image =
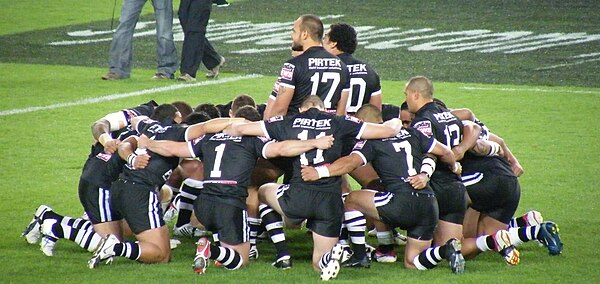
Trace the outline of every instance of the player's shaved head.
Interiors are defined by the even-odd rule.
[[[431,99],[433,98],[433,85],[431,80],[426,77],[422,76],[416,76],[409,79],[409,80],[406,84],[405,91],[416,91],[418,92],[425,97]]]
[[[313,41],[321,42],[323,37],[324,31],[323,23],[318,16],[309,14],[300,16],[300,26],[302,31],[306,31]]]
[[[301,109],[307,110],[311,108],[317,108],[322,110],[325,109],[324,104],[320,97],[319,97],[315,95],[311,95],[305,99],[301,106]]]
[[[361,106],[357,112],[356,111],[355,117],[356,117],[366,122],[375,123],[379,123],[383,122],[382,114],[380,110],[376,107],[374,105],[368,104],[364,104],[366,105]]]

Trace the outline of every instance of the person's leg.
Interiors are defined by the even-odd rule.
[[[287,244],[283,228],[283,211],[278,200],[278,192],[287,188],[287,185],[281,185],[274,183],[267,183],[259,188],[259,200],[264,203],[260,205],[259,209],[261,218],[269,235],[269,236],[275,247],[277,252],[276,261],[272,264],[275,266],[282,269],[286,269],[291,268],[290,254],[287,248]]]
[[[102,240],[102,236],[95,232],[91,222],[78,218],[73,218],[60,215],[51,210],[44,213],[41,217],[41,233],[44,237],[44,238],[41,244],[41,249],[46,255],[51,256],[53,255],[54,243],[59,239],[67,239],[74,242],[82,248],[92,252],[96,249]]]
[[[472,238],[477,236],[478,234],[478,226],[480,214],[479,212],[470,207],[468,208],[467,208],[463,222],[463,234],[464,238]]]
[[[185,36],[182,48],[182,55],[180,67],[181,72],[189,75],[195,78],[197,71],[202,60],[206,42],[204,37],[206,33],[206,29],[210,17],[211,7],[210,0],[198,0],[190,3],[186,20],[186,23],[181,25],[186,27],[185,31]]]
[[[370,265],[367,259],[365,246],[366,242],[365,232],[366,228],[366,222],[365,217],[371,218],[378,221],[380,218],[374,202],[374,197],[377,192],[370,190],[352,191],[346,198],[344,202],[344,223],[347,229],[350,240],[352,244],[352,248],[354,253],[351,258],[343,265],[350,267],[369,267]]]
[[[175,73],[177,69],[178,59],[176,49],[173,38],[173,5],[172,0],[152,0],[156,22],[157,54],[157,72],[164,74],[170,77]]]
[[[133,35],[142,9],[146,1],[147,0],[125,0],[123,3],[121,14],[119,21],[120,21],[113,36],[110,49],[109,64],[109,72],[116,73],[122,78],[128,78],[130,75],[132,67],[133,55]]]

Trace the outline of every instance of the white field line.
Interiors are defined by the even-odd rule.
[[[156,88],[142,90],[125,93],[120,93],[104,96],[92,98],[89,98],[77,101],[67,102],[43,106],[32,107],[17,109],[13,109],[2,111],[0,111],[0,116],[5,116],[24,113],[67,107],[84,105],[107,101],[115,100],[129,97],[138,96],[157,93],[171,91],[180,89],[204,86],[210,85],[223,84],[231,82],[262,77],[262,75],[254,74],[250,74],[250,75],[231,77],[215,80],[205,81],[194,83],[185,83]]]
[[[498,88],[484,87],[480,87],[464,86],[459,89],[472,90],[487,90],[494,91],[517,92],[532,92],[555,93],[567,93],[588,94],[600,94],[600,91],[595,91],[575,90],[553,89],[528,88]]]
[[[582,64],[589,62],[600,61],[600,58],[594,58],[590,59],[580,60],[573,62],[560,64],[543,67],[537,68],[533,70],[539,71],[548,70],[562,67],[571,66]]]

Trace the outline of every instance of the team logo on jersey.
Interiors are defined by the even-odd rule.
[[[347,115],[346,114],[345,119],[353,122],[358,123],[362,122],[363,121],[353,116]]]
[[[356,142],[353,148],[353,150],[359,150],[363,148],[367,141],[368,140],[361,140],[357,142]]]
[[[261,140],[263,143],[267,143],[268,142],[272,140],[268,138],[263,136],[257,136],[257,138]]]
[[[413,127],[415,129],[419,131],[428,137],[431,137],[433,134],[432,126],[430,121],[420,121],[416,123],[415,123]]]
[[[192,141],[192,145],[194,146],[200,142],[205,136],[206,135],[203,135],[197,138]]]
[[[290,63],[285,63],[281,70],[280,75],[280,76],[282,79],[291,80],[293,77],[294,70],[296,66]]]
[[[105,162],[106,162],[111,158],[112,154],[108,154],[108,153],[103,152],[98,154],[97,153],[96,158],[97,158]]]
[[[271,117],[268,121],[270,123],[280,121],[281,121],[285,118],[282,116],[273,116],[275,117]]]

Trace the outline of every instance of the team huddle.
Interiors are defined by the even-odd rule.
[[[454,274],[465,272],[465,261],[485,251],[495,251],[508,265],[517,265],[520,260],[518,245],[532,240],[542,243],[552,255],[560,255],[563,246],[555,222],[544,221],[540,212],[530,211],[515,217],[520,197],[519,177],[524,170],[503,139],[492,132],[467,108],[450,109],[434,96],[433,82],[423,75],[410,78],[404,87],[405,101],[401,107],[383,103],[379,76],[370,65],[353,57],[357,44],[356,30],[345,23],[332,24],[326,32],[320,19],[313,15],[303,15],[294,22],[291,36],[293,57],[284,63],[267,103],[258,106],[251,96],[241,95],[223,105],[202,104],[193,109],[184,102],[159,105],[154,101],[108,114],[91,125],[95,142],[83,168],[79,184],[79,197],[87,218],[73,218],[60,215],[46,205],[39,206],[23,235],[30,244],[40,243],[43,253],[51,257],[58,239],[68,239],[93,253],[88,263],[89,268],[112,262],[115,257],[123,257],[145,263],[167,263],[177,242],[169,236],[198,238],[193,271],[203,275],[211,262],[230,270],[244,267],[259,256],[256,243],[259,235],[265,231],[276,250],[272,265],[279,269],[292,269],[293,252],[288,249],[284,228],[306,226],[313,238],[312,266],[324,281],[336,278],[341,269],[369,268],[372,262],[397,262],[395,246],[400,238],[405,246],[403,264],[408,269],[428,270],[445,260]],[[376,236],[378,244],[375,248],[366,243],[367,234]],[[360,190],[351,190],[350,176],[361,186]],[[175,219],[173,233],[169,232],[166,222]],[[406,231],[406,236],[400,235],[396,228]],[[125,239],[135,235],[135,242]]]

